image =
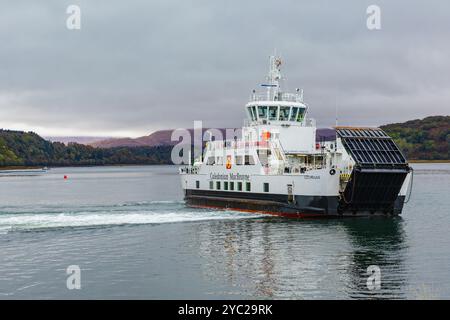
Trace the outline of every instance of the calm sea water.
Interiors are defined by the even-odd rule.
[[[56,168],[41,176],[0,177],[0,299],[77,298],[221,299],[278,298],[286,299],[425,298],[450,298],[450,164],[415,164],[414,188],[411,200],[405,207],[402,218],[368,218],[325,220],[291,220],[227,211],[188,208],[183,205],[176,166],[162,166],[83,168]],[[81,269],[81,290],[68,290],[66,284],[68,265],[78,265]],[[367,288],[367,268],[375,264],[381,269],[381,289],[372,291]]]

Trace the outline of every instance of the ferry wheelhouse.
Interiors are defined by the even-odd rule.
[[[295,217],[363,216],[368,215],[396,215],[401,213],[406,196],[410,189],[411,169],[403,155],[390,137],[379,128],[336,127],[334,138],[325,140],[317,139],[316,122],[308,116],[308,105],[304,102],[302,89],[292,93],[283,92],[281,86],[281,59],[271,55],[267,83],[263,84],[265,91],[261,93],[254,91],[245,107],[247,118],[238,138],[208,141],[201,156],[188,166],[180,168],[181,181],[186,203],[191,206],[224,208]]]

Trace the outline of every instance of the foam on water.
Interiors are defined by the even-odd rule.
[[[197,209],[185,207],[182,202],[176,201],[142,201],[144,202],[126,203],[122,203],[105,206],[106,205],[86,206],[74,208],[68,207],[64,208],[52,206],[45,206],[36,208],[32,211],[15,208],[0,208],[0,234],[4,234],[12,231],[25,231],[46,229],[50,228],[83,227],[96,227],[120,225],[141,224],[154,224],[184,222],[190,222],[210,220],[233,219],[254,218],[258,215],[225,210]]]

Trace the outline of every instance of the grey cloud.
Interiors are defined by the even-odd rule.
[[[0,126],[5,127],[24,124],[28,128],[36,127],[45,134],[63,134],[66,127],[79,134],[116,134],[124,132],[139,135],[158,129],[192,126],[194,120],[204,120],[205,126],[228,127],[241,125],[244,114],[243,107],[251,91],[263,81],[267,70],[268,56],[276,48],[285,61],[284,68],[288,88],[303,87],[312,117],[316,117],[320,127],[334,125],[336,103],[342,123],[360,125],[375,125],[406,120],[434,114],[449,114],[450,63],[448,57],[450,52],[449,35],[450,2],[441,1],[397,1],[375,1],[382,9],[382,31],[367,31],[365,10],[372,1],[205,1],[171,1],[51,0],[40,2],[30,1],[2,4],[0,21]],[[82,11],[82,30],[69,32],[65,27],[65,9],[70,4],[79,4]]]

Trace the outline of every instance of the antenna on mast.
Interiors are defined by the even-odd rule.
[[[282,62],[281,58],[278,57],[274,55],[269,57],[269,73],[267,77],[268,83],[269,84],[262,84],[263,87],[267,87],[267,98],[268,100],[277,99],[280,88],[280,82],[278,82],[282,79],[281,72],[281,66]]]
[[[269,80],[271,85],[275,85],[275,86],[279,87],[279,82],[282,78],[281,73],[281,67],[282,61],[280,57],[274,56],[270,56],[269,62],[270,62],[269,70],[269,74],[268,75],[267,80]]]

